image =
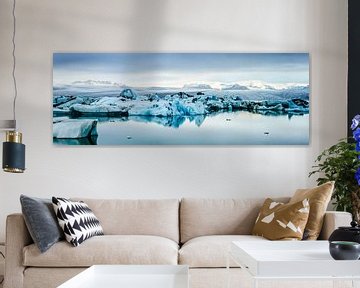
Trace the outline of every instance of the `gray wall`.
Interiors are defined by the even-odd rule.
[[[22,175],[0,173],[0,241],[4,239],[6,214],[20,210],[19,197],[21,193],[41,197],[49,197],[53,195],[117,198],[241,197],[290,196],[296,188],[314,185],[314,180],[308,179],[307,175],[315,157],[326,147],[346,135],[347,8],[347,2],[342,0],[184,0],[81,0],[75,1],[23,0],[18,2],[17,12],[18,24],[17,38],[18,120],[27,148],[27,172]],[[137,51],[286,52],[311,52],[311,140],[308,146],[279,146],[161,147],[56,147],[52,143],[52,55],[54,51],[99,52]],[[0,119],[11,119],[11,104],[13,92],[11,77],[11,0],[2,0],[0,4]]]

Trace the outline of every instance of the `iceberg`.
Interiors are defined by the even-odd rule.
[[[70,114],[75,116],[88,115],[111,116],[121,116],[128,115],[129,106],[107,105],[89,105],[77,104],[70,107]]]
[[[199,101],[193,102],[187,102],[177,99],[173,102],[174,115],[181,116],[190,116],[207,114],[206,108],[203,102]]]
[[[145,101],[136,101],[131,107],[128,112],[129,116],[162,116],[164,117],[169,116],[173,116],[172,105],[172,103],[167,101],[158,101],[154,103],[153,102]]]
[[[54,96],[53,113],[56,115],[69,115],[71,112],[71,107],[72,107],[76,104],[80,104],[87,105],[91,104],[94,100],[93,98],[87,97],[64,96],[56,96],[55,98]]]
[[[97,120],[75,120],[69,119],[62,121],[55,121],[53,124],[53,138],[84,138],[98,135],[97,132]]]
[[[236,83],[229,86],[223,86],[223,90],[212,90],[194,91],[186,90],[187,92],[175,90],[151,91],[146,88],[140,88],[136,90],[128,88],[124,89],[119,93],[112,94],[104,96],[67,96],[56,95],[53,99],[53,116],[62,116],[69,115],[73,117],[85,116],[98,117],[125,117],[136,116],[151,117],[192,117],[201,115],[204,116],[223,112],[242,111],[266,115],[281,115],[285,114],[292,115],[309,113],[308,86],[291,84],[285,84],[292,88],[283,90],[267,89],[245,89],[244,87]],[[262,87],[267,83],[251,83]],[[156,119],[167,126],[168,121]],[[179,118],[174,123],[179,123],[183,121]],[[195,122],[202,124],[201,120]]]
[[[255,104],[254,109],[255,110],[265,110],[280,111],[284,110],[284,106],[283,108],[282,104],[277,104],[273,106]]]
[[[54,96],[53,99],[53,107],[56,107],[63,104],[68,102],[74,99],[76,99],[76,97],[74,96]]]
[[[107,116],[113,115],[114,116],[121,116],[128,115],[128,111],[130,108],[121,98],[117,97],[103,97],[99,99],[94,101],[89,104],[75,104],[70,107],[70,113],[76,116],[85,115],[89,115],[94,114],[100,116],[100,115]]]
[[[84,103],[84,99],[81,97],[78,97],[74,98],[57,106],[58,109],[68,109],[75,104],[82,104]]]
[[[128,88],[121,91],[120,96],[128,99],[137,99],[138,97],[138,96],[132,89]]]

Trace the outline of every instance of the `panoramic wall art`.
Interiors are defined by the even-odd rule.
[[[309,143],[309,53],[53,53],[53,143],[61,145],[187,145],[305,145]]]

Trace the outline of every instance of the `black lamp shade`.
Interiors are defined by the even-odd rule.
[[[25,168],[25,145],[21,143],[11,142],[3,142],[3,155],[2,160],[3,158],[2,166],[4,170],[4,171],[9,172],[16,173],[20,173],[24,172]]]

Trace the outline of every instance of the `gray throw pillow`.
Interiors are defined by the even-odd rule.
[[[46,251],[58,241],[64,238],[64,234],[58,223],[53,207],[51,199],[43,199],[25,196],[26,195],[21,195],[20,198],[23,216],[25,220],[26,225],[32,238],[34,242],[42,253]]]

